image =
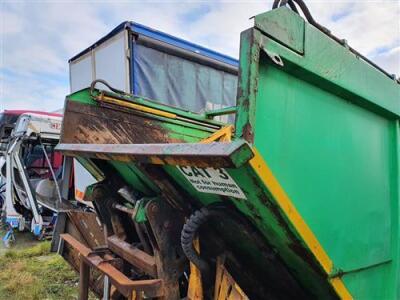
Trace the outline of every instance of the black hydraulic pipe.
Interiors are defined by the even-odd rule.
[[[274,0],[272,8],[275,9],[279,7],[284,6],[288,4],[291,9],[297,13],[298,13],[295,3],[299,6],[305,17],[308,22],[309,23],[337,42],[342,45],[347,47],[349,50],[351,52],[369,64],[377,69],[390,78],[400,83],[400,78],[397,80],[394,74],[390,74],[382,68],[370,60],[359,52],[353,48],[348,46],[345,40],[339,38],[332,34],[330,30],[316,22],[307,6],[303,0]]]
[[[211,217],[220,215],[221,211],[214,210],[204,207],[199,210],[195,211],[189,218],[184,225],[181,234],[181,245],[184,253],[190,262],[191,261],[201,272],[204,280],[208,280],[210,277],[210,267],[208,263],[202,258],[196,250],[193,245],[194,240],[197,235],[199,228],[211,218]]]

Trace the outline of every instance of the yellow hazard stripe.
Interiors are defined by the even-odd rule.
[[[332,273],[333,267],[333,263],[311,230],[303,219],[290,199],[283,189],[262,157],[256,148],[253,148],[254,157],[250,160],[250,164],[256,173],[271,193],[278,204],[295,228],[300,236],[328,275]],[[346,288],[340,277],[336,277],[329,280],[334,289],[342,299],[352,299],[351,295]]]
[[[205,144],[218,141],[223,142],[229,142],[231,141],[232,133],[234,130],[234,129],[233,125],[230,125],[223,127],[212,134],[208,137],[200,141],[200,143],[205,143]]]
[[[102,95],[101,95],[96,99],[99,101],[116,105],[132,109],[139,111],[156,115],[172,119],[174,119],[177,117],[176,114],[171,113],[164,111],[148,107],[143,105],[137,104],[130,102],[121,100],[106,96]]]
[[[347,289],[342,280],[340,277],[334,277],[329,280],[331,284],[336,292],[340,297],[340,298],[345,300],[349,300],[353,299],[352,295],[350,293]]]

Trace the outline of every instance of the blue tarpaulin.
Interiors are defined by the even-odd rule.
[[[136,43],[134,47],[133,63],[134,92],[135,94],[159,101],[165,104],[196,112],[203,112],[204,110],[217,109],[224,107],[235,105],[236,95],[237,76],[231,74],[193,61],[159,51]]]

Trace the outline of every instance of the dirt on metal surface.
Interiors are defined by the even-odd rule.
[[[154,257],[139,249],[134,247],[130,244],[120,239],[114,235],[109,237],[108,238],[108,245],[109,249],[133,265],[145,271],[149,275],[153,277],[157,277],[157,268],[156,263]]]
[[[185,166],[193,166],[205,168],[210,167],[218,168],[223,167],[238,167],[250,159],[253,155],[252,151],[247,143],[240,141],[229,143],[213,143],[209,144],[197,143],[177,143],[155,144],[103,144],[99,145],[93,144],[67,144],[63,143],[58,145],[56,149],[65,155],[72,156],[80,156],[90,158],[96,158],[104,160],[113,160],[125,162],[138,162],[156,164],[180,165]]]
[[[182,140],[170,138],[167,131],[160,125],[161,121],[152,120],[136,114],[129,113],[122,111],[87,105],[72,101],[67,101],[64,122],[63,132],[61,142],[64,143],[81,143],[104,144],[128,144],[139,143],[152,143],[181,142]]]
[[[113,265],[113,261],[105,256],[103,257],[99,254],[79,242],[70,235],[68,234],[63,234],[62,237],[63,241],[68,244],[80,254],[80,263],[89,265],[109,277],[113,285],[122,293],[127,297],[134,291],[137,293],[145,293],[151,297],[157,297],[162,296],[162,280],[157,279],[143,280],[131,280],[120,271]],[[82,283],[82,277],[80,282],[87,288],[89,283]],[[88,277],[86,281],[90,281]]]
[[[75,226],[83,237],[88,246],[92,248],[100,247],[105,245],[106,243],[104,234],[103,229],[95,214],[94,213],[77,211],[68,211],[68,216],[71,221]]]

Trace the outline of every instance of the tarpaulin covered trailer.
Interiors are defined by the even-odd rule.
[[[230,57],[170,35],[133,22],[123,22],[107,35],[94,44],[77,55],[70,59],[70,84],[71,92],[75,92],[90,85],[94,79],[104,79],[112,86],[123,91],[195,112],[203,112],[207,110],[223,108],[235,105],[238,65],[238,61]]]

